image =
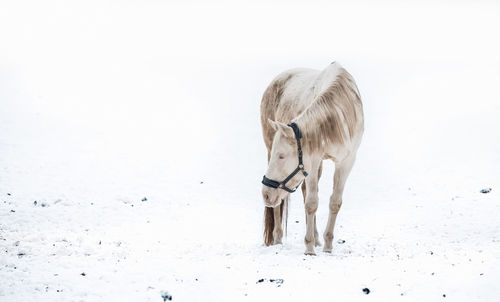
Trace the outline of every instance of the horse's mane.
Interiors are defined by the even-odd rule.
[[[280,74],[269,86],[264,93],[261,104],[261,124],[265,143],[268,150],[270,152],[275,131],[268,122],[268,119],[275,120],[277,119],[277,112],[280,105],[283,94],[286,88],[287,83],[295,74],[287,72],[286,73]]]
[[[344,145],[350,141],[354,132],[358,119],[356,110],[356,106],[361,106],[361,102],[359,92],[355,83],[351,75],[344,69],[341,66],[334,80],[303,112],[292,121],[297,123],[302,132],[304,148],[312,152],[322,150],[324,145],[339,144]]]

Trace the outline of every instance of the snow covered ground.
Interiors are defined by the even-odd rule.
[[[500,6],[491,2],[431,3],[298,3],[164,3],[152,1],[105,1],[78,3],[5,1],[0,6],[0,301],[162,301],[170,297],[175,301],[497,301],[500,294],[500,134],[500,45],[497,41]],[[267,247],[262,246],[262,207],[260,179],[266,168],[266,155],[259,124],[260,95],[274,75],[290,67],[322,68],[336,59],[356,78],[365,105],[366,129],[358,160],[349,179],[336,226],[333,254],[303,255],[304,217],[300,193],[292,195],[287,237],[283,245]],[[321,234],[326,223],[328,198],[331,193],[333,164],[326,162],[320,185],[318,225]]]

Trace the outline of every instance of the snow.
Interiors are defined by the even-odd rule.
[[[128,1],[105,1],[80,3],[15,1],[0,3],[0,230],[0,301],[162,301],[171,295],[173,301],[304,301],[360,300],[381,301],[497,301],[500,294],[500,220],[500,160],[499,117],[500,45],[495,39],[500,7],[495,2],[398,4],[392,3],[241,3],[171,3]],[[347,182],[342,209],[338,216],[332,254],[303,255],[305,226],[301,193],[292,194],[287,237],[282,245],[267,247],[262,245],[263,206],[260,181],[266,167],[266,154],[259,126],[260,96],[271,79],[283,70],[295,67],[322,68],[335,59],[350,71],[358,83],[365,107],[366,131],[354,169]],[[326,161],[320,183],[319,232],[325,228],[334,165]]]

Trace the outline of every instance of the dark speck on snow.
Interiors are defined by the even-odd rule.
[[[486,188],[479,191],[484,194],[490,193],[492,189],[490,188]]]
[[[364,289],[362,290],[365,294],[369,294],[370,293],[370,289],[366,288],[362,288]]]
[[[268,281],[272,283],[278,284],[277,285],[277,287],[279,287],[284,283],[284,279],[269,279]],[[256,283],[256,284],[261,283],[262,283],[268,279],[263,278],[261,279],[259,279]]]
[[[284,280],[282,279],[271,279],[268,281],[278,284],[278,288],[282,283],[283,285]]]
[[[169,301],[173,300],[172,299],[172,295],[171,295],[166,291],[162,291],[161,294],[161,296],[164,302],[168,300]]]

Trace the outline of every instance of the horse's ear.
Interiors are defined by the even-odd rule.
[[[274,121],[270,119],[268,119],[268,122],[275,131],[280,131],[284,136],[292,138],[294,137],[294,133],[291,127],[283,123],[278,121]]]
[[[290,138],[294,138],[294,133],[292,128],[285,124],[281,122],[274,122],[277,124],[278,130],[279,131],[286,137]]]
[[[267,120],[269,124],[273,129],[274,131],[278,131],[278,127],[277,122],[274,121],[270,119]]]

